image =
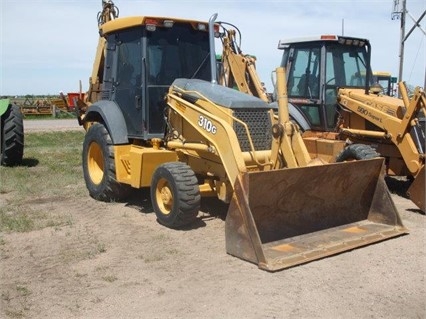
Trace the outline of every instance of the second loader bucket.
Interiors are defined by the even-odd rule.
[[[384,159],[377,159],[331,164],[316,166],[240,174],[235,184],[233,197],[228,210],[225,228],[227,253],[257,264],[262,270],[275,271],[329,256],[407,233],[407,229],[403,225],[384,181]]]

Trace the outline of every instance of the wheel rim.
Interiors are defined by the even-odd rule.
[[[104,174],[104,160],[102,150],[98,143],[92,142],[89,147],[88,152],[87,164],[89,176],[94,184],[100,184],[103,178]]]
[[[158,181],[156,189],[156,201],[161,212],[165,215],[169,215],[171,212],[173,205],[173,194],[170,186],[167,180],[162,178]]]

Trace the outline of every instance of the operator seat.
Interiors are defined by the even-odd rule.
[[[304,73],[301,77],[297,86],[299,92],[299,96],[318,96],[318,87],[317,78],[315,75],[308,73]]]

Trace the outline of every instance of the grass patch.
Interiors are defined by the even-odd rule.
[[[28,232],[34,230],[34,220],[31,218],[26,214],[9,214],[2,212],[0,212],[0,230],[2,231],[17,232]]]
[[[117,280],[118,278],[116,276],[112,275],[105,275],[107,276],[103,276],[102,278],[104,281],[112,283],[113,282]]]
[[[53,214],[49,212],[27,211],[20,206],[12,211],[9,210],[15,208],[13,207],[0,208],[0,231],[7,232],[28,232],[49,227],[59,228],[62,226],[72,226],[74,222],[71,215]]]
[[[6,316],[10,318],[24,318],[25,316],[25,314],[23,310],[22,309],[16,310],[12,310],[6,309],[5,312]]]
[[[26,114],[25,116],[25,120],[44,120],[67,119],[76,119],[77,117],[75,113],[76,112],[68,112],[61,110],[57,110],[57,113],[55,118],[52,114],[39,114],[35,115],[31,114]]]
[[[77,262],[77,261],[94,259],[99,255],[106,252],[105,244],[100,243],[95,239],[80,238],[81,245],[77,245],[65,243],[66,244],[61,245],[60,255],[60,259],[61,259],[63,263],[68,264]],[[77,278],[81,275],[76,275]],[[83,273],[81,276],[85,276]]]
[[[17,291],[20,296],[28,296],[32,293],[31,292],[26,286],[21,285],[17,285],[16,288]]]
[[[21,202],[31,198],[39,198],[57,196],[72,196],[81,195],[86,193],[84,182],[82,174],[81,161],[82,144],[84,137],[84,132],[66,131],[68,132],[57,132],[29,133],[25,135],[24,157],[22,166],[12,167],[0,167],[0,194],[13,193],[15,199],[20,199]]]
[[[11,232],[26,232],[47,227],[59,227],[65,225],[72,225],[73,221],[70,215],[51,214],[49,204],[53,202],[63,201],[67,199],[86,196],[87,192],[83,178],[81,161],[82,145],[84,137],[84,132],[68,131],[66,132],[55,132],[29,133],[25,135],[24,157],[22,165],[14,167],[0,167],[0,231]]]
[[[2,291],[1,298],[3,302],[4,312],[8,318],[26,318],[27,311],[30,310],[30,306],[28,298],[32,293],[30,289],[24,285],[16,284],[13,288],[3,292]]]

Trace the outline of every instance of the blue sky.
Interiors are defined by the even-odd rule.
[[[400,21],[391,19],[394,0],[326,1],[302,0],[225,1],[221,0],[210,1],[198,0],[162,0],[150,1],[114,0],[115,4],[119,7],[121,17],[133,15],[153,15],[188,18],[207,21],[213,13],[218,13],[218,20],[229,22],[237,26],[242,33],[242,51],[257,56],[257,69],[261,79],[271,89],[271,71],[277,67],[281,60],[281,51],[277,49],[278,40],[282,39],[323,34],[342,34],[342,21],[344,21],[344,35],[366,38],[370,40],[372,47],[372,61],[373,69],[379,71],[389,71],[397,77],[399,66]],[[101,0],[0,0],[1,21],[0,26],[1,45],[0,50],[0,95],[43,94],[57,94],[61,91],[66,92],[78,91],[80,79],[83,85],[83,90],[87,90],[98,38],[96,16],[101,7]],[[425,81],[426,57],[426,36],[417,28],[405,43],[404,80],[410,84],[423,86]],[[426,0],[407,0],[407,9],[416,20],[426,9]],[[406,33],[412,27],[413,21],[407,16]],[[422,29],[426,30],[426,17],[421,21]]]

